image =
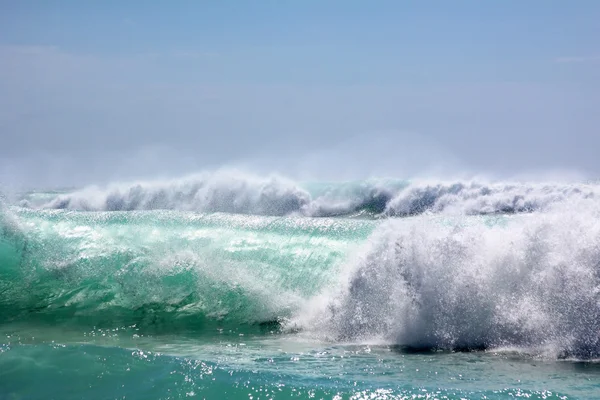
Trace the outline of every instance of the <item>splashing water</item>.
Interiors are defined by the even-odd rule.
[[[116,185],[103,189],[29,193],[0,208],[0,346],[0,393],[27,398],[57,397],[144,398],[155,392],[157,397],[213,397],[226,392],[229,397],[420,398],[599,398],[600,316],[600,210],[596,184],[427,183],[378,180],[342,184],[322,183],[298,184],[282,178],[239,175],[221,172],[174,181]],[[36,379],[41,385],[26,385],[26,379]]]

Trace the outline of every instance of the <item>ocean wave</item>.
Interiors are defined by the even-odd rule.
[[[426,214],[413,218],[374,221],[336,218],[271,217],[228,214],[201,214],[173,211],[149,211],[81,213],[58,210],[32,210],[16,207],[5,209],[0,220],[0,323],[19,320],[110,327],[134,324],[147,332],[186,330],[197,332],[265,326],[297,331],[329,341],[382,343],[419,348],[436,348],[456,350],[514,348],[555,357],[600,359],[600,207],[595,202],[568,203],[544,213],[474,216]]]
[[[223,212],[264,215],[286,215],[298,210],[310,201],[309,194],[291,182],[275,176],[265,178],[249,175],[226,173],[217,173],[213,174],[204,174],[178,180],[145,182],[112,185],[106,188],[92,187],[59,195],[40,206],[42,208],[65,209],[87,211],[120,211],[165,209],[210,212]]]
[[[487,184],[476,182],[454,182],[450,183],[416,183],[412,184],[392,198],[387,204],[384,213],[391,216],[403,216],[420,214],[426,212],[451,214],[478,215],[505,213],[509,214],[548,210],[555,206],[567,202],[586,200],[598,200],[600,192],[600,186],[596,184],[587,184],[501,183]]]
[[[91,187],[63,193],[35,193],[25,196],[20,203],[23,207],[88,211],[178,210],[201,212],[219,212],[279,216],[294,215],[315,217],[348,216],[358,214],[386,217],[410,216],[431,213],[474,215],[524,213],[547,210],[561,203],[583,200],[596,201],[600,198],[600,185],[593,183],[562,184],[558,183],[490,183],[471,181],[437,182],[388,180],[369,180],[357,182],[321,184],[309,183],[302,184],[277,176],[260,176],[228,171],[220,171],[173,180],[115,184],[104,187]]]
[[[0,225],[0,323],[18,320],[29,320],[97,326],[121,326],[135,324],[147,331],[192,330],[198,332],[219,327],[262,326],[287,317],[332,278],[332,265],[339,262],[352,244],[367,237],[372,228],[370,221],[346,221],[329,219],[281,218],[225,214],[194,214],[172,211],[151,211],[120,213],[74,213],[61,210],[31,210],[14,208],[1,214]]]
[[[289,326],[335,341],[392,343],[415,348],[433,348],[455,350],[502,348],[515,348],[551,357],[572,357],[580,359],[596,359],[600,357],[600,213],[600,207],[587,205],[587,207],[565,208],[548,213],[510,216],[462,217],[455,218],[432,216],[406,220],[390,220],[382,223],[340,277],[338,286],[316,296],[289,322]]]

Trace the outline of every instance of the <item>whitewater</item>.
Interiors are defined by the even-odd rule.
[[[300,182],[276,175],[259,175],[219,170],[176,179],[116,183],[72,189],[4,193],[0,202],[0,398],[112,399],[179,398],[482,399],[600,399],[600,184],[596,182],[518,182],[475,180],[374,179],[348,182]]]

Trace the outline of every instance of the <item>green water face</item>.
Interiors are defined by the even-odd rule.
[[[0,244],[0,322],[33,319],[39,321],[109,327],[135,324],[157,331],[176,329],[199,330],[216,325],[252,325],[286,318],[305,300],[315,294],[335,277],[340,264],[356,244],[364,240],[374,227],[374,221],[265,217],[219,214],[208,215],[162,211],[95,213],[79,213],[14,209],[13,225],[4,225],[5,234]]]

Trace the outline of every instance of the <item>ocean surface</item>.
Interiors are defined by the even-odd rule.
[[[0,399],[322,399],[600,399],[600,183],[371,180],[339,183],[295,182],[279,177],[215,171],[174,180],[138,182],[63,190],[4,193],[0,201]]]

